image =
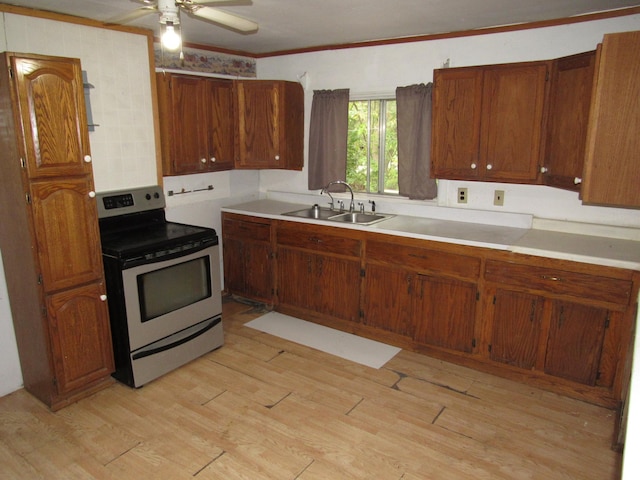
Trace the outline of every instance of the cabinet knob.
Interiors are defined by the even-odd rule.
[[[89,155],[85,155],[83,158],[85,163],[91,163],[92,159],[93,158]]]
[[[473,163],[470,165],[471,169],[476,169],[477,167],[476,163]]]
[[[574,184],[576,184],[577,185],[582,183],[582,178],[578,177],[575,177],[574,180]]]
[[[540,169],[540,173],[544,173],[543,174],[548,172],[548,168],[543,166]]]
[[[216,158],[215,156],[210,158],[210,162],[214,163],[216,162]]]
[[[280,156],[279,155],[275,155],[275,160],[278,161],[280,160]]]
[[[207,163],[207,159],[205,158],[201,158],[201,163],[205,164]]]
[[[486,168],[487,170],[491,170],[492,168],[492,164],[487,164]]]
[[[96,194],[94,191],[90,191],[88,194],[89,197],[91,198],[95,198]]]
[[[100,300],[104,302],[105,301],[107,300],[107,295],[105,294],[101,294],[99,298],[100,298]]]

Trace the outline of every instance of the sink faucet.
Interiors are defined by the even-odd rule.
[[[321,194],[326,193],[330,196],[331,200],[330,204],[332,209],[334,208],[333,203],[334,205],[334,200],[329,191],[329,186],[336,184],[340,184],[346,186],[349,190],[351,195],[351,199],[349,209],[349,213],[353,213],[355,209],[354,200],[354,196],[352,188],[347,182],[340,180],[336,180],[331,182],[321,190]]]

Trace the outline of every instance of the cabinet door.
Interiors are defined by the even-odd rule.
[[[241,240],[233,238],[223,237],[224,285],[225,289],[230,293],[242,295],[246,294],[245,289],[245,265],[243,253],[243,245]]]
[[[545,362],[545,373],[592,386],[596,383],[602,350],[605,331],[608,321],[608,310],[601,308],[560,301],[554,301]]]
[[[544,184],[571,190],[579,191],[580,186],[574,179],[582,177],[587,129],[595,65],[595,51],[553,60],[549,101],[549,118],[547,128],[545,153],[541,178]]]
[[[432,166],[431,175],[436,178],[463,179],[473,179],[478,177],[479,172],[478,163],[483,74],[482,69],[464,68],[460,69],[446,69],[434,71],[432,143]]]
[[[366,268],[364,283],[364,312],[363,323],[367,325],[409,337],[413,337],[412,320],[412,302],[414,287],[414,274],[403,269],[369,264]]]
[[[277,291],[278,303],[306,309],[312,309],[316,303],[315,295],[317,290],[314,281],[314,274],[315,268],[314,256],[303,252],[292,249],[280,247],[278,251],[278,286]]]
[[[242,168],[280,168],[280,118],[279,103],[280,90],[277,82],[255,81],[240,81],[236,83],[237,90],[236,94],[238,109],[238,143],[239,153],[237,167]]]
[[[359,261],[320,255],[313,255],[314,266],[313,279],[311,283],[314,287],[312,294],[312,302],[308,306],[316,311],[342,319],[355,322],[359,321],[360,285],[360,265]]]
[[[501,181],[532,182],[536,180],[540,163],[543,112],[545,103],[545,93],[547,73],[547,65],[543,63],[504,65],[486,68],[484,78],[480,145],[481,163],[484,170],[481,174],[486,180]]]
[[[595,90],[590,113],[582,188],[582,199],[584,203],[591,204],[640,208],[640,189],[637,182],[640,177],[640,88],[640,31],[605,35],[596,66]]]
[[[254,242],[244,242],[243,249],[244,265],[245,291],[249,297],[262,301],[270,302],[272,297],[272,286],[273,282],[272,273],[272,269],[271,248],[269,244]]]
[[[49,176],[87,175],[91,173],[90,153],[81,69],[79,60],[63,58],[43,58],[36,56],[23,56],[11,58],[16,82],[18,101],[24,139],[27,172],[30,178]]]
[[[31,183],[31,197],[35,236],[43,286],[45,291],[50,292],[97,280],[103,277],[102,257],[98,227],[96,200],[89,195],[92,190],[91,178],[86,177],[61,179],[55,182],[40,181]]]
[[[493,360],[526,369],[532,369],[536,365],[541,327],[542,309],[544,300],[540,297],[534,295],[506,290],[498,289],[494,298],[494,313],[492,321],[492,331],[490,349],[490,358]]]
[[[422,275],[418,275],[415,315],[415,333],[414,338],[417,342],[463,352],[471,352],[473,347],[477,290],[476,284],[468,282]]]
[[[169,79],[170,103],[168,112],[161,112],[167,118],[161,118],[161,122],[165,122],[169,128],[163,129],[163,135],[169,138],[164,138],[162,142],[167,142],[173,174],[195,173],[206,170],[208,161],[208,152],[202,137],[207,138],[208,122],[203,105],[204,99],[200,87],[201,79],[197,77],[173,75]]]
[[[99,297],[105,292],[102,284],[96,283],[50,295],[46,300],[50,317],[49,329],[52,346],[54,367],[59,394],[64,394],[107,376],[114,370],[111,338],[108,315],[107,303]]]
[[[208,108],[208,127],[202,134],[207,139],[208,151],[207,158],[209,162],[207,169],[211,171],[227,170],[233,168],[235,158],[234,141],[234,132],[235,120],[233,96],[233,83],[228,80],[221,80],[205,79],[203,83],[205,101],[203,106]]]

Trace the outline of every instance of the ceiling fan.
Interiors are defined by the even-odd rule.
[[[152,13],[161,15],[159,21],[162,33],[162,42],[167,49],[177,49],[181,42],[179,33],[180,17],[181,11],[195,18],[206,21],[244,33],[255,33],[258,29],[258,24],[242,17],[228,13],[211,7],[215,5],[230,4],[250,4],[252,1],[224,0],[134,0],[146,5],[128,13],[111,19],[109,23],[125,24]]]

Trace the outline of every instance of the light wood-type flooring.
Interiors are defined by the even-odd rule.
[[[378,371],[250,329],[242,325],[262,313],[259,309],[225,298],[223,318],[226,332],[225,346],[137,390],[118,383],[54,414],[22,389],[0,399],[0,479],[226,479],[330,480],[349,479],[546,479],[583,479],[606,480],[619,478],[621,455],[610,449],[616,415],[612,411],[405,351],[400,353]]]

